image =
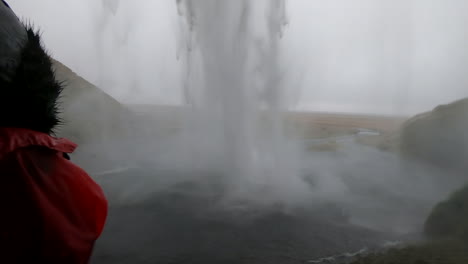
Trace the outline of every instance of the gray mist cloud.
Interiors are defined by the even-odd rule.
[[[296,96],[297,108],[313,110],[394,114],[410,114],[431,109],[437,105],[468,96],[468,76],[465,72],[468,62],[466,19],[468,4],[461,0],[440,1],[436,0],[395,0],[328,0],[289,0],[288,6],[289,25],[285,33],[283,48],[287,63],[287,85],[297,86],[301,92]],[[182,101],[181,64],[176,60],[179,25],[175,1],[127,1],[66,0],[62,1],[46,0],[41,1],[11,0],[10,4],[20,16],[28,19],[43,30],[45,43],[54,56],[122,102],[131,103],[178,103]]]

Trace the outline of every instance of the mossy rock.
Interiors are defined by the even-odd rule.
[[[468,167],[466,161],[468,153],[468,99],[464,99],[449,104],[436,107],[433,111],[421,114],[409,119],[402,127],[400,139],[400,149],[403,154],[422,160],[441,167],[457,171],[465,171]]]
[[[462,241],[456,240],[439,240],[428,243],[408,246],[404,248],[393,249],[383,252],[369,255],[361,258],[353,262],[352,264],[464,264],[468,263],[468,245]]]
[[[425,224],[424,230],[426,235],[431,241],[417,245],[411,245],[403,248],[393,249],[387,251],[369,255],[361,258],[351,264],[468,264],[468,185],[453,194],[447,200],[442,202],[435,206]]]
[[[452,194],[449,199],[438,204],[432,211],[425,224],[425,233],[429,238],[434,239],[455,238],[459,238],[468,241],[468,185],[460,190]]]

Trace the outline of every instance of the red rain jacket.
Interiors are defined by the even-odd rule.
[[[99,237],[103,229],[107,213],[107,202],[101,189],[85,172],[64,157],[64,153],[72,153],[77,146],[66,139],[57,139],[45,134],[25,129],[9,128],[0,128],[0,253],[0,263],[14,264],[19,263],[78,264],[85,264],[89,262],[95,240]]]

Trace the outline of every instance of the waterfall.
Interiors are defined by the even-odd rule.
[[[205,0],[201,1],[177,0],[178,11],[181,19],[181,28],[182,34],[180,51],[178,55],[186,70],[184,91],[186,103],[191,107],[190,138],[192,150],[192,158],[197,166],[208,166],[197,164],[196,160],[201,157],[200,153],[208,154],[208,159],[215,160],[220,170],[244,197],[250,192],[260,189],[264,192],[271,192],[275,196],[291,191],[290,186],[301,188],[294,156],[289,150],[289,145],[285,133],[283,117],[288,109],[288,88],[282,82],[285,70],[281,66],[281,40],[287,21],[285,0],[236,0]]]

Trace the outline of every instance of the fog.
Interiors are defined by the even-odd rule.
[[[360,0],[351,2],[343,0],[324,1],[310,0],[289,0],[287,9],[289,21],[285,38],[291,84],[300,88],[295,107],[310,110],[408,115],[431,109],[437,105],[467,96],[466,86],[467,78],[463,70],[467,65],[465,17],[468,5],[463,1],[414,0],[410,1]],[[105,2],[68,0],[56,2],[52,0],[38,1],[15,0],[10,3],[19,15],[33,22],[43,30],[45,43],[54,56],[122,102],[131,103],[162,103],[177,104],[181,102],[180,64],[176,61],[179,22],[174,1],[109,1]]]
[[[253,1],[187,0],[168,1],[84,0],[41,1],[11,0],[11,6],[20,15],[41,29],[44,43],[54,57],[115,98],[133,112],[131,127],[124,137],[107,139],[98,142],[85,138],[73,160],[83,167],[104,187],[111,206],[107,229],[97,246],[96,263],[150,263],[162,259],[169,263],[247,263],[250,256],[257,263],[302,263],[318,257],[371,247],[379,248],[388,241],[420,238],[424,222],[432,207],[464,182],[458,171],[445,169],[396,151],[404,118],[467,96],[468,77],[463,71],[468,65],[468,56],[464,14],[468,11],[468,4],[462,1],[304,0],[258,0]],[[376,117],[369,122],[352,116],[302,116],[304,111],[316,112],[361,113]],[[247,261],[239,262],[238,253]]]

